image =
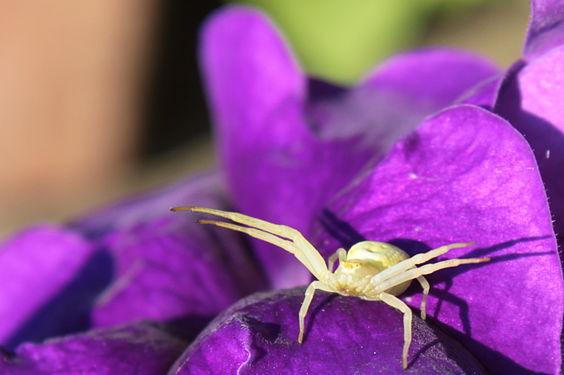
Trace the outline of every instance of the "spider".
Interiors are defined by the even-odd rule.
[[[209,214],[228,219],[244,226],[222,221],[208,220],[197,220],[202,224],[210,224],[241,232],[275,245],[293,254],[317,279],[309,284],[305,292],[305,297],[299,311],[299,325],[298,342],[302,344],[304,333],[304,321],[316,289],[346,296],[352,296],[371,301],[381,301],[403,313],[404,341],[402,356],[402,367],[407,370],[409,349],[412,339],[412,311],[404,302],[397,297],[407,289],[413,279],[417,280],[423,289],[423,296],[420,307],[422,320],[426,318],[426,306],[430,285],[424,276],[445,268],[455,267],[464,264],[488,262],[490,258],[451,259],[416,267],[453,249],[474,245],[474,242],[449,244],[411,257],[404,251],[388,243],[376,241],[363,241],[355,244],[347,251],[341,247],[328,258],[327,265],[316,248],[297,230],[288,226],[275,224],[239,213],[200,207],[175,207],[171,211],[189,211]],[[336,260],[340,262],[337,268],[333,271]]]

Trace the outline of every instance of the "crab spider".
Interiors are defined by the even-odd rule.
[[[430,285],[424,276],[445,268],[456,267],[463,264],[488,262],[489,258],[450,259],[420,266],[419,265],[446,253],[451,249],[472,246],[474,242],[449,244],[411,257],[404,251],[390,244],[376,241],[363,241],[354,245],[347,251],[341,248],[328,258],[327,264],[314,246],[296,229],[283,225],[279,225],[238,213],[199,207],[178,207],[170,210],[175,211],[188,211],[205,213],[221,217],[242,225],[227,222],[211,220],[197,220],[202,224],[210,224],[241,232],[275,245],[293,254],[317,279],[309,284],[305,292],[305,297],[299,311],[299,327],[298,342],[302,344],[304,332],[304,320],[316,290],[321,290],[346,296],[352,296],[371,301],[381,301],[403,313],[404,341],[402,356],[402,368],[407,369],[408,353],[412,338],[411,328],[412,324],[412,311],[398,296],[403,293],[414,279],[418,281],[424,291],[420,307],[422,320],[426,318],[426,303]],[[336,260],[340,261],[338,267],[333,271]]]

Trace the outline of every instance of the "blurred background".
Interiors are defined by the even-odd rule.
[[[35,221],[63,221],[123,196],[166,184],[180,177],[215,165],[209,119],[197,64],[198,31],[204,19],[225,1],[149,0],[60,0],[56,2],[0,2],[0,232],[0,237]],[[528,20],[529,4],[528,0],[413,0],[406,2],[391,0],[247,0],[241,2],[261,7],[280,25],[304,67],[310,74],[344,85],[351,85],[378,61],[393,53],[416,46],[443,45],[469,49],[490,57],[504,68],[519,58]]]

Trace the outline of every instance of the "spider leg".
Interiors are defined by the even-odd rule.
[[[382,271],[375,275],[372,279],[372,283],[379,284],[399,274],[401,274],[408,270],[412,269],[417,265],[428,261],[434,258],[444,254],[455,248],[459,248],[473,245],[475,242],[469,242],[467,243],[456,243],[443,246],[424,253],[420,253],[413,256],[398,263],[393,266]]]
[[[234,224],[226,222],[211,220],[198,220],[197,222],[201,224],[209,224],[245,233],[251,236],[262,240],[270,243],[286,250],[291,253],[295,252],[293,245],[290,241],[281,238],[254,228],[241,226]]]
[[[245,233],[255,238],[263,240],[281,248],[295,255],[298,260],[311,272],[315,275],[315,269],[311,264],[308,259],[304,257],[299,253],[297,253],[293,242],[263,231],[254,228],[237,225],[232,223],[212,220],[198,220],[198,223],[203,224],[209,224]]]
[[[424,321],[426,318],[426,308],[428,293],[429,295],[430,285],[429,283],[424,276],[420,276],[416,278],[418,279],[417,280],[420,284],[423,290],[423,294],[421,303],[420,308],[421,313],[421,317]]]
[[[329,271],[329,272],[333,272],[334,264],[337,259],[341,262],[346,259],[346,250],[342,248],[340,248],[328,258],[327,267]]]
[[[420,253],[413,256],[401,262],[401,263],[405,262],[406,263],[414,266],[419,264],[424,263],[432,259],[444,254],[453,249],[471,246],[475,244],[475,242],[469,242],[465,243],[456,243],[443,246],[429,251],[424,253]]]
[[[216,225],[246,233],[252,236],[281,247],[294,255],[316,278],[320,279],[324,277],[328,272],[323,258],[311,243],[297,230],[288,226],[275,224],[239,213],[200,207],[179,207],[170,209],[173,211],[188,211],[205,213],[225,218],[247,226],[254,230],[247,230],[243,227],[229,223],[230,225],[217,224],[217,221],[208,221],[204,220],[203,223]],[[268,235],[263,235],[258,232],[264,232]],[[282,237],[279,242],[277,237]],[[286,241],[288,244],[281,241]]]
[[[442,269],[456,267],[463,264],[467,264],[487,262],[491,258],[469,258],[463,259],[455,258],[431,264],[427,264],[420,267],[407,270],[397,274],[377,285],[375,292],[383,292],[395,286],[403,283],[407,281],[415,279],[423,275],[430,274]]]
[[[404,370],[407,369],[408,363],[407,361],[409,348],[412,340],[412,312],[410,308],[402,301],[398,298],[390,294],[386,293],[382,293],[379,295],[379,299],[390,306],[402,312],[403,314],[404,336],[404,342],[402,354],[402,367]]]
[[[310,283],[305,292],[305,296],[299,311],[299,326],[298,343],[302,344],[305,327],[305,317],[308,311],[314,295],[315,290],[322,290],[330,292],[333,291],[320,281],[314,281]]]

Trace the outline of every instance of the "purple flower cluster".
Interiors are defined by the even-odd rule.
[[[222,170],[191,178],[171,187],[117,204],[63,226],[41,225],[10,238],[0,249],[0,374],[308,374],[403,374],[400,363],[403,338],[402,314],[382,303],[318,293],[308,316],[304,344],[296,343],[299,310],[305,285],[312,278],[298,261],[282,250],[223,229],[195,224],[195,217],[167,211],[172,206],[196,205],[237,211],[299,229],[326,257],[336,249],[364,240],[385,240],[413,254],[449,243],[475,241],[477,246],[453,250],[449,257],[492,257],[491,262],[445,270],[429,276],[431,287],[427,322],[415,317],[408,372],[420,374],[556,374],[560,372],[564,285],[555,232],[564,234],[564,5],[558,0],[535,0],[523,58],[504,73],[483,59],[461,51],[437,48],[412,51],[389,58],[353,88],[339,87],[305,76],[281,35],[263,14],[245,7],[228,7],[213,15],[202,32],[201,60],[215,122]],[[401,298],[415,310],[419,307],[421,292],[414,285]]]

